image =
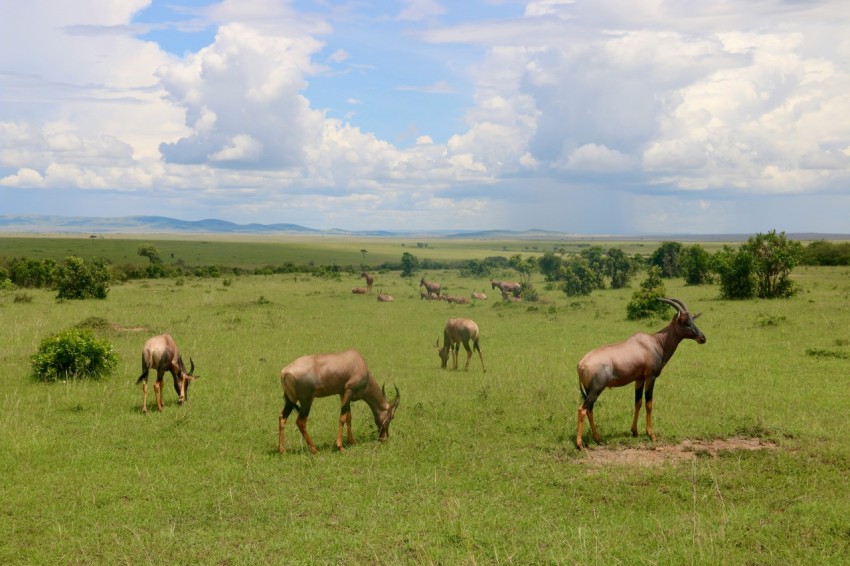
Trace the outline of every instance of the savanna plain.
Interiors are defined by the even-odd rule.
[[[424,248],[387,239],[355,243],[343,240],[301,242],[156,241],[167,262],[276,264],[307,261],[353,263],[359,268],[336,281],[300,273],[114,282],[106,300],[57,301],[53,290],[0,291],[0,564],[267,564],[271,563],[480,564],[847,564],[850,546],[850,270],[845,267],[796,267],[792,276],[801,292],[785,300],[724,301],[715,286],[685,286],[681,280],[665,280],[668,296],[683,300],[694,313],[708,343],[683,342],[656,384],[653,417],[656,443],[645,437],[643,413],[636,439],[629,434],[634,399],[631,386],[606,390],[593,410],[604,442],[581,452],[575,449],[576,414],[581,401],[575,363],[591,348],[662,328],[669,320],[626,321],[626,305],[645,274],[637,273],[628,289],[595,291],[587,298],[571,298],[532,274],[542,302],[509,304],[499,301],[487,278],[465,277],[455,270],[419,271],[413,279],[377,270],[373,294],[353,295],[361,268],[409,251],[421,258],[466,258],[534,253],[527,242],[432,242]],[[360,350],[377,380],[402,396],[387,442],[381,443],[366,403],[352,403],[355,443],[339,454],[334,447],[339,410],[337,396],[316,400],[307,425],[319,452],[311,455],[291,418],[287,426],[287,452],[277,453],[278,415],[282,407],[280,368],[301,355],[350,349]],[[120,360],[114,375],[101,381],[37,382],[31,376],[30,358],[44,337],[81,323],[112,344]],[[141,349],[148,336],[170,332],[198,374],[182,407],[166,375],[163,412],[157,412],[150,387],[148,415],[141,413]],[[465,370],[442,370],[434,345],[449,317],[468,317],[479,323],[486,373],[475,356]],[[139,241],[2,239],[0,255],[85,256],[93,246],[113,246],[114,261],[147,262],[135,254]],[[467,305],[419,300],[418,283],[422,275],[463,296],[482,289],[490,298]],[[651,253],[653,243],[621,243],[629,253]],[[393,303],[377,303],[378,289],[395,297]],[[515,279],[508,269],[492,278]]]

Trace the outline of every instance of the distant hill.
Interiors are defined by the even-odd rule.
[[[159,216],[91,217],[72,217],[49,215],[0,215],[0,233],[111,234],[179,233],[186,234],[283,234],[376,237],[434,237],[475,239],[536,240],[565,240],[572,239],[610,241],[625,240],[670,241],[745,241],[751,234],[678,234],[628,235],[582,234],[532,229],[523,231],[505,230],[411,230],[407,231],[375,230],[353,231],[337,229],[320,230],[289,223],[265,224],[240,224],[218,219],[208,219],[191,221]],[[796,240],[850,240],[850,234],[788,233],[789,237]]]

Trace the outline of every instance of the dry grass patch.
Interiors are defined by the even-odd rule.
[[[758,438],[733,437],[725,439],[717,439],[708,441],[698,440],[685,440],[678,444],[662,445],[643,448],[619,448],[591,447],[586,450],[586,458],[589,463],[598,466],[604,466],[615,464],[634,466],[651,466],[693,460],[702,455],[717,457],[719,452],[749,450],[775,449],[779,447],[775,442]]]

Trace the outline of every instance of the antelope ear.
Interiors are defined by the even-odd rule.
[[[702,313],[700,313],[702,312],[698,313],[692,316],[692,317],[694,320],[700,317]]]

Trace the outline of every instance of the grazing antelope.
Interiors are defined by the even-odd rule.
[[[429,294],[434,294],[439,296],[441,291],[441,287],[440,283],[427,281],[422,277],[420,283],[420,287],[424,286]]]
[[[354,294],[365,294],[369,291],[365,288],[359,287],[355,287],[350,291]]]
[[[507,295],[519,296],[521,292],[521,284],[517,282],[507,281],[497,281],[491,280],[491,287],[494,289],[499,288],[502,294],[503,299],[507,300]]]
[[[394,299],[391,295],[385,294],[379,291],[378,295],[377,296],[377,301],[380,302],[392,302],[395,300]]]
[[[444,343],[442,347],[439,344],[439,337],[435,345],[441,359],[443,370],[447,367],[449,352],[451,349],[453,362],[453,369],[458,369],[458,358],[460,343],[462,342],[467,354],[467,358],[465,368],[467,371],[472,355],[472,350],[469,345],[470,339],[473,343],[473,348],[478,352],[481,362],[483,371],[486,372],[484,365],[482,353],[479,344],[480,335],[478,326],[475,322],[469,319],[461,318],[452,318],[448,320],[444,329]]]
[[[635,405],[631,431],[633,436],[637,436],[637,423],[645,385],[646,417],[646,433],[654,442],[656,438],[652,431],[652,400],[655,381],[676,350],[679,343],[685,339],[693,339],[699,344],[705,344],[706,338],[693,322],[701,313],[692,316],[683,302],[676,299],[659,298],[659,300],[676,307],[677,313],[668,325],[654,334],[636,333],[624,342],[596,348],[583,356],[577,366],[579,381],[583,402],[578,412],[578,421],[576,444],[579,449],[583,449],[583,418],[587,415],[593,437],[597,443],[601,442],[593,417],[593,407],[598,397],[606,387],[617,387],[635,382]]]
[[[366,272],[362,272],[360,277],[365,278],[366,280],[367,288],[369,292],[371,292],[374,281],[374,276]]]
[[[471,298],[477,300],[485,300],[487,299],[487,295],[485,293],[481,292],[476,292],[473,288],[473,290],[471,294]]]
[[[280,370],[280,379],[284,394],[284,406],[279,418],[279,452],[284,453],[284,426],[293,408],[299,412],[296,423],[312,454],[318,452],[307,431],[306,424],[314,398],[339,394],[341,399],[341,407],[336,445],[339,451],[343,451],[343,426],[347,425],[347,442],[353,445],[350,402],[363,399],[372,410],[380,442],[389,437],[389,427],[400,401],[400,394],[396,386],[396,396],[392,403],[387,402],[384,388],[378,386],[360,352],[349,350],[345,352],[302,356]]]
[[[144,345],[142,355],[142,373],[136,383],[143,382],[143,395],[142,412],[147,413],[147,400],[148,374],[151,369],[156,369],[157,377],[154,386],[158,411],[163,410],[162,389],[163,376],[167,370],[173,375],[174,389],[178,396],[178,404],[186,402],[190,382],[199,376],[193,375],[194,369],[194,362],[190,356],[190,368],[187,372],[184,363],[173,338],[168,333],[149,338]]]

